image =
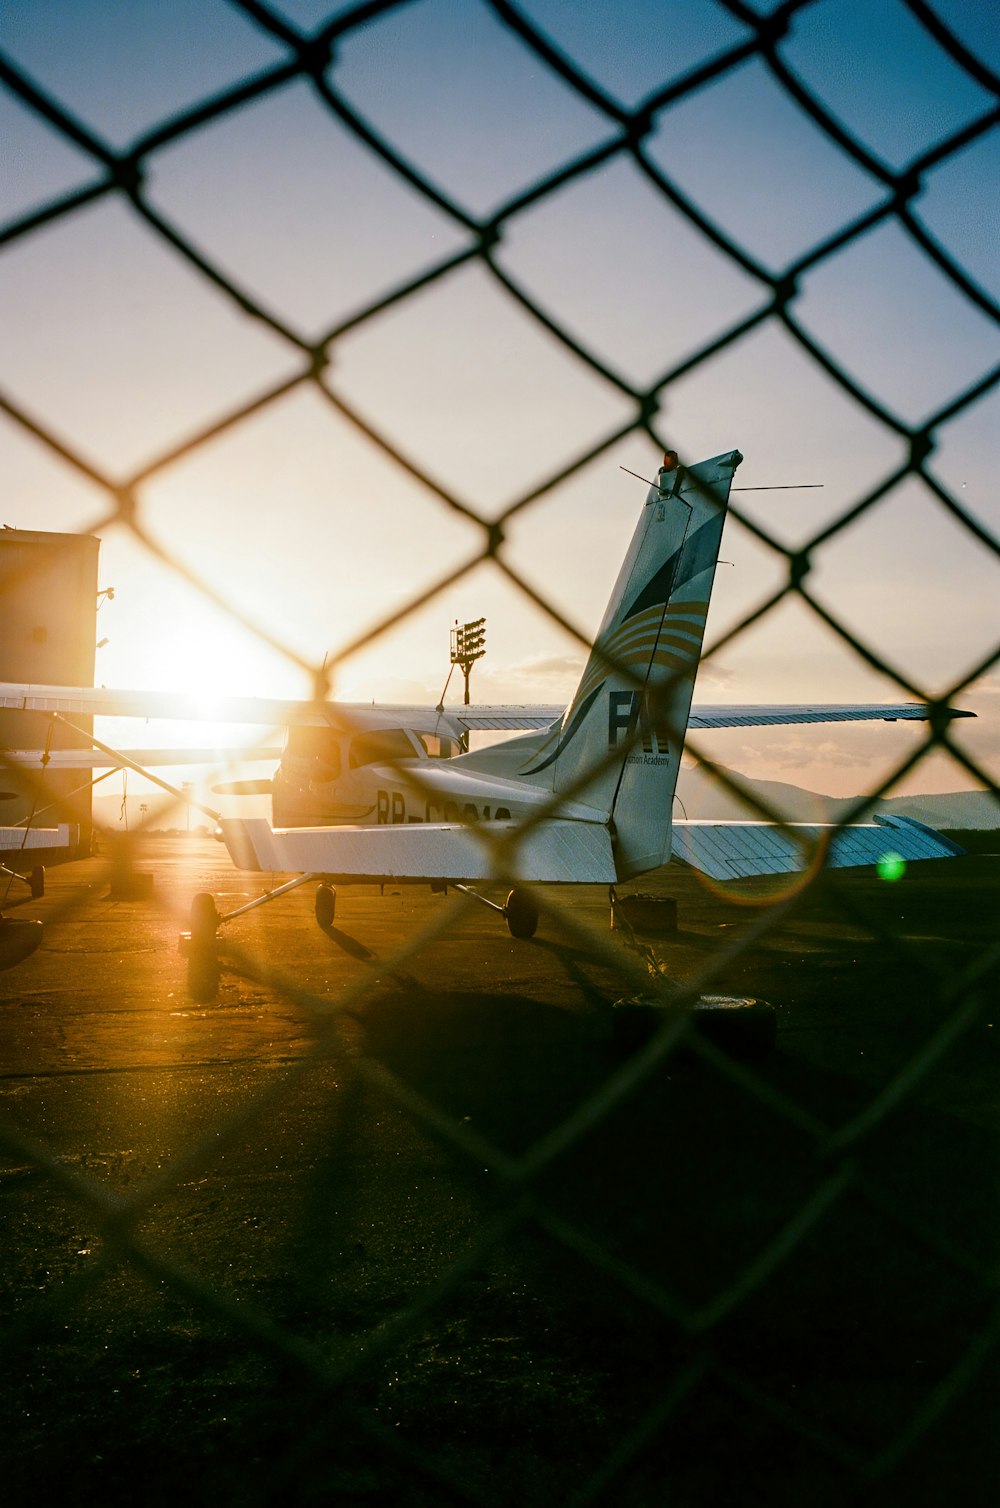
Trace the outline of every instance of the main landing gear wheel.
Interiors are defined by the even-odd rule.
[[[320,884],[317,888],[315,899],[315,917],[320,928],[325,931],[332,927],[334,921],[336,909],[336,889],[326,884]]]
[[[504,908],[504,913],[511,936],[517,939],[529,939],[535,935],[539,918],[538,909],[530,893],[522,889],[514,889],[509,892]]]
[[[217,997],[220,972],[216,939],[219,917],[213,896],[207,893],[198,893],[192,900],[190,916],[190,941],[188,953],[188,991],[193,1000],[200,1003],[209,1003]]]

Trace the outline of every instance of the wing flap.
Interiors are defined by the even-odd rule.
[[[261,871],[323,874],[342,881],[482,882],[500,878],[543,883],[614,883],[616,876],[609,831],[603,824],[561,820],[546,821],[522,834],[501,873],[489,841],[517,833],[517,824],[500,821],[479,827],[457,824],[410,824],[272,829],[266,819],[222,819],[221,830],[232,859],[239,868]]]
[[[835,868],[874,866],[892,856],[908,861],[959,856],[965,851],[943,835],[909,817],[877,817],[873,823],[853,825],[839,829],[830,824],[790,824],[788,830],[763,822],[674,821],[673,830],[673,855],[714,879],[726,880],[806,870],[815,845],[826,833],[832,836],[824,867]]]
[[[115,751],[115,755],[95,750],[78,749],[38,750],[0,749],[0,768],[27,768],[31,770],[74,770],[122,768],[126,763],[148,767],[202,765],[221,768],[234,764],[269,762],[278,763],[282,750],[276,747],[246,747],[232,746],[227,748],[133,748]]]
[[[81,687],[0,682],[0,708],[77,716],[101,716],[197,722],[228,722],[274,727],[300,723],[322,724],[334,719],[339,708],[333,703],[318,704],[310,701],[231,696],[215,698],[181,693],[99,687]],[[323,712],[326,707],[332,712],[328,719]]]
[[[803,705],[719,706],[692,707],[687,726],[693,729],[706,729],[882,720],[887,722],[904,721],[929,721],[931,709],[924,703],[897,704],[836,704],[809,706]],[[957,709],[949,709],[949,717],[974,717],[974,713]]]
[[[563,716],[565,708],[560,705],[516,705],[504,706],[472,705],[444,709],[448,719],[464,729],[486,731],[529,730],[544,731]]]

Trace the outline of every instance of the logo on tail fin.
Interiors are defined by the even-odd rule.
[[[633,743],[637,754],[639,746],[637,733],[641,733],[641,747],[643,756],[667,757],[670,751],[670,729],[656,698],[646,689],[640,690],[609,691],[608,726],[608,747],[615,750],[622,741]]]

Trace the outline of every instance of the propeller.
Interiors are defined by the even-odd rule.
[[[273,792],[273,783],[271,778],[252,779],[232,781],[213,785],[211,789],[213,794],[235,796],[270,796]]]

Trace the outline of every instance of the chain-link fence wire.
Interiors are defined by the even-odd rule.
[[[857,805],[848,822],[936,751],[946,751],[968,779],[996,793],[995,779],[953,735],[948,709],[998,661],[1000,641],[982,643],[977,662],[945,690],[920,683],[810,591],[809,570],[828,542],[842,537],[908,480],[917,479],[982,552],[1000,558],[997,539],[928,466],[942,429],[992,391],[1000,368],[951,394],[923,424],[909,425],[809,334],[796,309],[804,278],[883,225],[896,226],[978,313],[996,322],[997,305],[923,222],[913,206],[929,172],[997,127],[996,103],[894,172],[835,117],[790,68],[781,50],[801,16],[823,0],[790,0],[766,16],[735,0],[720,8],[745,27],[747,37],[626,108],[513,4],[489,0],[490,10],[535,63],[599,112],[607,127],[602,141],[523,186],[482,219],[413,166],[402,146],[379,133],[338,86],[338,46],[358,29],[410,7],[388,0],[348,7],[311,33],[257,0],[239,0],[238,9],[284,50],[284,60],[155,124],[125,151],[114,150],[12,59],[0,57],[0,80],[20,104],[94,161],[98,176],[0,229],[0,246],[13,246],[99,202],[123,203],[224,303],[266,327],[295,358],[296,372],[120,479],[99,470],[47,418],[0,391],[7,419],[103,492],[107,505],[83,533],[121,531],[301,671],[323,699],[343,666],[475,570],[488,566],[583,646],[587,637],[514,566],[505,549],[507,525],[633,433],[694,459],[658,418],[674,385],[762,327],[780,327],[839,390],[905,447],[905,461],[793,551],[734,498],[729,510],[762,547],[786,563],[786,580],[709,648],[715,654],[790,601],[808,609],[855,657],[934,710],[924,738]],[[443,1325],[469,1280],[512,1241],[543,1241],[553,1262],[592,1274],[619,1305],[643,1314],[665,1339],[660,1368],[634,1396],[629,1426],[558,1494],[584,1502],[628,1491],[666,1430],[690,1428],[691,1409],[723,1395],[706,1413],[731,1440],[743,1414],[776,1430],[785,1450],[842,1467],[854,1485],[888,1476],[941,1419],[996,1346],[996,1264],[958,1229],[943,1230],[877,1172],[890,1127],[972,1025],[984,1022],[1000,952],[996,942],[969,950],[945,967],[887,916],[845,887],[833,902],[926,996],[906,1054],[847,1116],[821,1115],[776,1080],[691,1032],[689,1015],[671,1010],[649,1038],[517,1154],[452,1112],[447,1097],[423,1092],[375,1053],[339,1055],[344,1023],[376,1007],[386,978],[399,978],[459,924],[470,902],[454,893],[389,956],[371,960],[342,991],[319,990],[238,940],[226,944],[230,965],[313,1018],[316,1041],[264,1089],[241,1098],[126,1197],[6,1121],[4,1145],[86,1211],[104,1246],[93,1266],[13,1317],[6,1342],[31,1346],[125,1271],[162,1286],[287,1370],[303,1393],[303,1430],[271,1463],[268,1492],[307,1492],[330,1420],[422,1484],[428,1496],[492,1502],[492,1486],[447,1449],[388,1427],[366,1392],[373,1373],[416,1347],[429,1328]],[[336,1352],[162,1252],[141,1227],[158,1205],[263,1129],[335,1057],[348,1088],[330,1144],[341,1149],[316,1178],[303,1218],[304,1271],[309,1267],[307,1231],[333,1197],[350,1206],[352,1133],[366,1096],[381,1096],[471,1178],[487,1168],[500,1192],[463,1249],[406,1303]],[[169,469],[307,388],[391,463],[478,531],[478,546],[317,664],[252,617],[215,582],[171,554],[149,526],[145,489]],[[411,269],[390,291],[309,339],[192,241],[150,199],[147,180],[160,152],[296,81],[304,83],[361,147],[466,235],[464,249]],[[391,432],[364,415],[333,379],[331,364],[341,340],[473,265],[555,344],[629,403],[629,416],[552,474],[542,476],[495,517],[421,466]],[[760,287],[758,307],[643,387],[628,381],[518,282],[496,253],[517,218],[616,160],[628,160],[669,206]],[[864,1211],[862,1225],[892,1230],[913,1264],[948,1291],[964,1283],[973,1291],[982,1323],[934,1365],[902,1418],[891,1410],[863,1443],[768,1388],[739,1346],[741,1312],[770,1282],[830,1236],[830,1215],[849,1201]],[[769,1227],[740,1230],[740,1261],[696,1303],[668,1265],[654,1274],[615,1240],[612,1206],[592,1225],[554,1195],[568,1162],[597,1139],[616,1147],[620,1117],[629,1112],[655,1137],[666,1133],[647,1112],[648,1099],[681,1048],[702,1061],[707,1100],[725,1102],[737,1126],[747,1111],[807,1152],[808,1178],[791,1170]],[[776,275],[710,217],[649,153],[650,136],[671,110],[755,58],[842,155],[882,185],[876,206],[842,224]],[[801,880],[716,949],[678,987],[651,948],[594,930],[566,899],[541,898],[544,921],[565,948],[601,961],[622,994],[684,1005],[714,989],[823,884],[821,847]],[[908,10],[957,67],[996,99],[1000,81],[921,0],[906,0]],[[720,782],[772,821],[781,817],[699,747],[693,750]],[[71,889],[48,925],[72,918],[84,899]],[[770,1185],[775,1171],[758,1160],[748,1175]],[[509,853],[495,849],[497,879],[509,868]]]

